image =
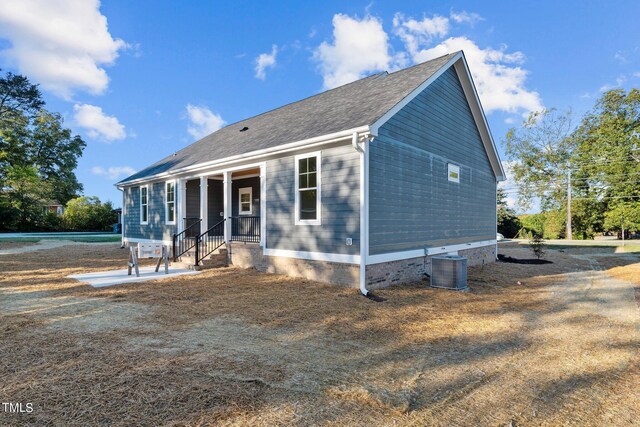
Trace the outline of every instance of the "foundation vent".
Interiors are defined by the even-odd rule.
[[[467,258],[460,256],[436,256],[432,258],[431,287],[442,288],[456,290],[463,290],[467,288]]]

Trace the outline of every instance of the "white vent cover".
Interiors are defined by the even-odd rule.
[[[459,290],[467,289],[467,258],[460,256],[438,256],[436,257],[432,257],[432,272],[430,282],[432,287]]]

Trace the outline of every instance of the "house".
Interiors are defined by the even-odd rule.
[[[45,214],[49,213],[58,216],[62,216],[64,212],[64,207],[59,201],[55,200],[53,200],[44,205],[43,208]]]
[[[174,255],[198,263],[213,252],[225,247],[231,264],[358,287],[365,295],[369,289],[421,279],[430,268],[430,260],[433,255],[456,253],[468,257],[469,265],[496,261],[496,184],[505,176],[463,53],[457,52],[393,73],[383,72],[287,105],[225,127],[116,184],[123,192],[123,244],[152,241],[171,245]]]

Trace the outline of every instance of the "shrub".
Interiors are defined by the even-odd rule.
[[[75,231],[110,231],[112,226],[117,220],[117,216],[113,211],[113,207],[111,202],[102,203],[97,196],[89,197],[85,196],[73,199],[68,202],[63,215],[63,220],[67,229]]]
[[[534,235],[529,242],[530,248],[534,254],[538,258],[536,259],[540,259],[545,256],[546,250],[546,245],[543,239],[540,235]]]

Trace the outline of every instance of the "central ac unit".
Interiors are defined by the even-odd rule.
[[[456,290],[463,290],[467,288],[467,258],[460,256],[437,256],[432,258],[432,272],[430,280],[431,287],[442,288]]]

